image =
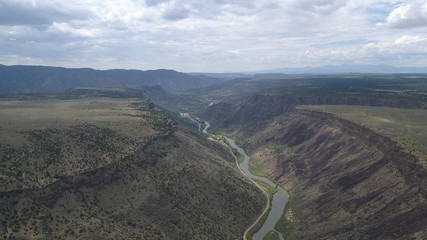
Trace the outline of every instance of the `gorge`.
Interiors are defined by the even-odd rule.
[[[427,239],[427,131],[425,126],[427,99],[427,78],[424,74],[368,75],[269,75],[217,81],[213,78],[193,77],[171,71],[97,71],[85,69],[72,70],[30,67],[31,72],[36,70],[37,82],[32,80],[27,68],[10,68],[1,66],[7,77],[0,81],[0,109],[0,181],[0,236],[6,239],[241,239],[243,235],[249,239]],[[264,193],[242,174],[224,140],[209,141],[208,131],[217,136],[227,136],[237,142],[235,153],[241,152],[240,160],[257,175],[264,176],[273,182],[272,193],[278,183],[278,194],[283,196],[282,204],[271,203],[281,209],[271,211],[277,218],[263,225],[271,231],[258,233],[246,231],[259,217],[265,207]],[[94,76],[93,83],[80,85],[79,80],[89,79]],[[47,87],[32,88],[36,83],[44,83]],[[204,120],[189,119],[190,114]],[[288,198],[282,189],[289,191]],[[59,73],[52,77],[52,71]]]

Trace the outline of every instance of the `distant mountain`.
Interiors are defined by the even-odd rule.
[[[229,80],[239,78],[246,78],[253,77],[253,74],[237,73],[207,73],[200,72],[196,73],[187,73],[194,76],[205,76],[217,78],[225,79]]]
[[[84,68],[74,69],[58,67],[34,66],[8,66],[0,65],[0,92],[57,92],[72,88],[85,87],[99,88],[112,87],[135,87],[159,85],[166,90],[172,92],[176,92],[196,88],[205,87],[223,82],[226,80],[205,76],[195,76],[170,70],[163,70],[165,69],[144,71],[138,70],[122,70],[118,69],[112,70],[96,70],[88,68]]]
[[[254,73],[263,74],[279,73],[288,74],[322,74],[355,73],[427,73],[427,67],[396,67],[382,64],[380,65],[349,65],[327,66],[313,67],[291,68],[284,68],[267,70],[248,72],[248,74],[256,74]]]

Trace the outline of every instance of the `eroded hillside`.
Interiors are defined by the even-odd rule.
[[[242,141],[254,159],[253,166],[290,190],[292,218],[287,217],[287,223],[292,231],[289,239],[425,239],[427,235],[427,172],[417,164],[415,157],[403,151],[391,140],[355,123],[334,117],[330,114],[296,109],[262,123],[250,124],[238,129],[232,136]]]
[[[0,235],[5,238],[44,239],[238,239],[262,210],[264,201],[262,193],[240,175],[228,150],[217,144],[206,139],[202,134],[184,127],[156,108],[152,102],[143,99],[125,98],[90,97],[70,100],[47,99],[28,101],[2,101],[0,109],[2,123],[0,149],[0,177],[2,183],[0,193]]]

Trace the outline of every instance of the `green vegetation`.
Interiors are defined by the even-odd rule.
[[[272,196],[278,191],[277,188],[272,186],[267,183],[264,182],[260,180],[255,179],[251,179],[254,181],[266,191],[270,199],[272,199]]]
[[[367,127],[378,133],[391,138],[407,151],[417,157],[421,166],[427,169],[427,127],[426,123],[427,115],[427,110],[423,109],[411,109],[393,108],[379,107],[357,106],[327,105],[320,105],[318,106],[300,106],[299,108],[331,113],[339,117],[359,124]]]
[[[278,233],[274,231],[269,231],[263,238],[263,240],[278,240],[280,239]]]
[[[244,156],[240,154],[238,155],[236,156],[238,156],[237,159],[237,163],[240,164],[244,162]]]
[[[236,160],[238,164],[240,164],[244,162],[245,158],[242,154],[241,154],[235,149],[234,148],[230,148],[234,155],[234,157],[235,155],[237,159]],[[228,143],[224,142],[224,145],[225,143],[228,147]]]
[[[275,230],[281,232],[285,240],[290,238],[292,235],[292,233],[298,229],[299,231],[298,219],[302,216],[301,214],[301,210],[295,199],[293,197],[289,191],[289,199],[287,204],[281,217],[275,226]]]
[[[253,174],[260,177],[266,177],[266,175],[262,172],[260,163],[253,158],[251,157],[249,160],[249,171]]]

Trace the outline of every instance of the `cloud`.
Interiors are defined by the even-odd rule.
[[[362,62],[368,60],[376,64],[385,63],[393,58],[401,57],[399,64],[422,63],[421,57],[424,52],[426,33],[420,30],[425,2],[409,0],[226,0],[76,0],[71,1],[55,0],[0,0],[0,53],[6,56],[14,56],[12,63],[28,63],[35,58],[39,64],[75,67],[114,68],[172,68],[183,71],[244,71],[248,69],[262,69],[309,65],[336,64],[343,62]],[[409,23],[404,17],[419,19]],[[0,63],[7,64],[7,57],[2,57]],[[406,26],[396,31],[396,26]]]
[[[47,24],[51,23],[54,18],[60,14],[53,9],[45,8],[40,9],[27,4],[26,5],[20,4],[13,4],[7,1],[0,4],[0,25],[36,25]]]
[[[150,7],[160,5],[158,4],[164,3],[170,1],[168,0],[145,0],[146,5]]]
[[[190,12],[187,8],[183,7],[175,7],[165,11],[162,15],[163,19],[173,21],[181,20],[189,17]]]
[[[17,55],[10,55],[0,54],[0,62],[6,62],[11,65],[39,65],[43,64],[43,61],[41,59],[37,59],[29,57],[24,57]]]
[[[401,29],[418,27],[427,26],[427,1],[416,0],[404,5],[400,6],[392,11],[387,18],[387,24],[390,28]]]
[[[384,42],[374,43],[365,44],[360,52],[363,53],[363,58],[378,62],[382,62],[387,64],[399,66],[427,66],[427,37],[413,36],[404,35],[392,41],[388,41]]]
[[[32,1],[24,0],[20,1],[12,0],[3,0],[0,4],[0,25],[7,25],[11,26],[16,25],[27,25],[38,26],[49,25],[55,21],[69,21],[76,18],[86,18],[87,14],[86,10],[71,8],[73,7],[63,7],[61,3],[55,4],[46,4],[43,2],[36,4]]]
[[[343,0],[291,0],[288,6],[288,7],[294,11],[303,12],[307,14],[314,15],[326,15],[331,14],[335,12],[346,5],[347,1]]]
[[[403,35],[395,39],[390,39],[390,40],[367,43],[363,40],[361,44],[359,44],[357,39],[348,42],[348,44],[355,42],[353,46],[345,44],[332,43],[321,48],[315,47],[299,52],[295,52],[294,61],[304,65],[308,63],[315,65],[326,65],[349,64],[387,64],[397,66],[425,66],[427,63],[427,37]]]
[[[404,35],[391,42],[373,43],[369,43],[363,46],[366,49],[375,52],[383,54],[412,54],[427,55],[427,39],[419,36],[412,36]]]
[[[421,48],[425,51],[422,52],[427,52],[427,47],[426,49],[427,42],[427,38],[422,38],[418,36],[407,36],[405,35],[395,40],[394,43],[396,45],[405,46],[409,46],[414,45],[418,47],[423,47]]]
[[[94,29],[75,28],[71,26],[71,25],[67,23],[63,23],[53,22],[53,24],[49,27],[48,31],[50,32],[69,35],[73,36],[82,37],[94,37],[96,36],[98,31],[92,30]]]

